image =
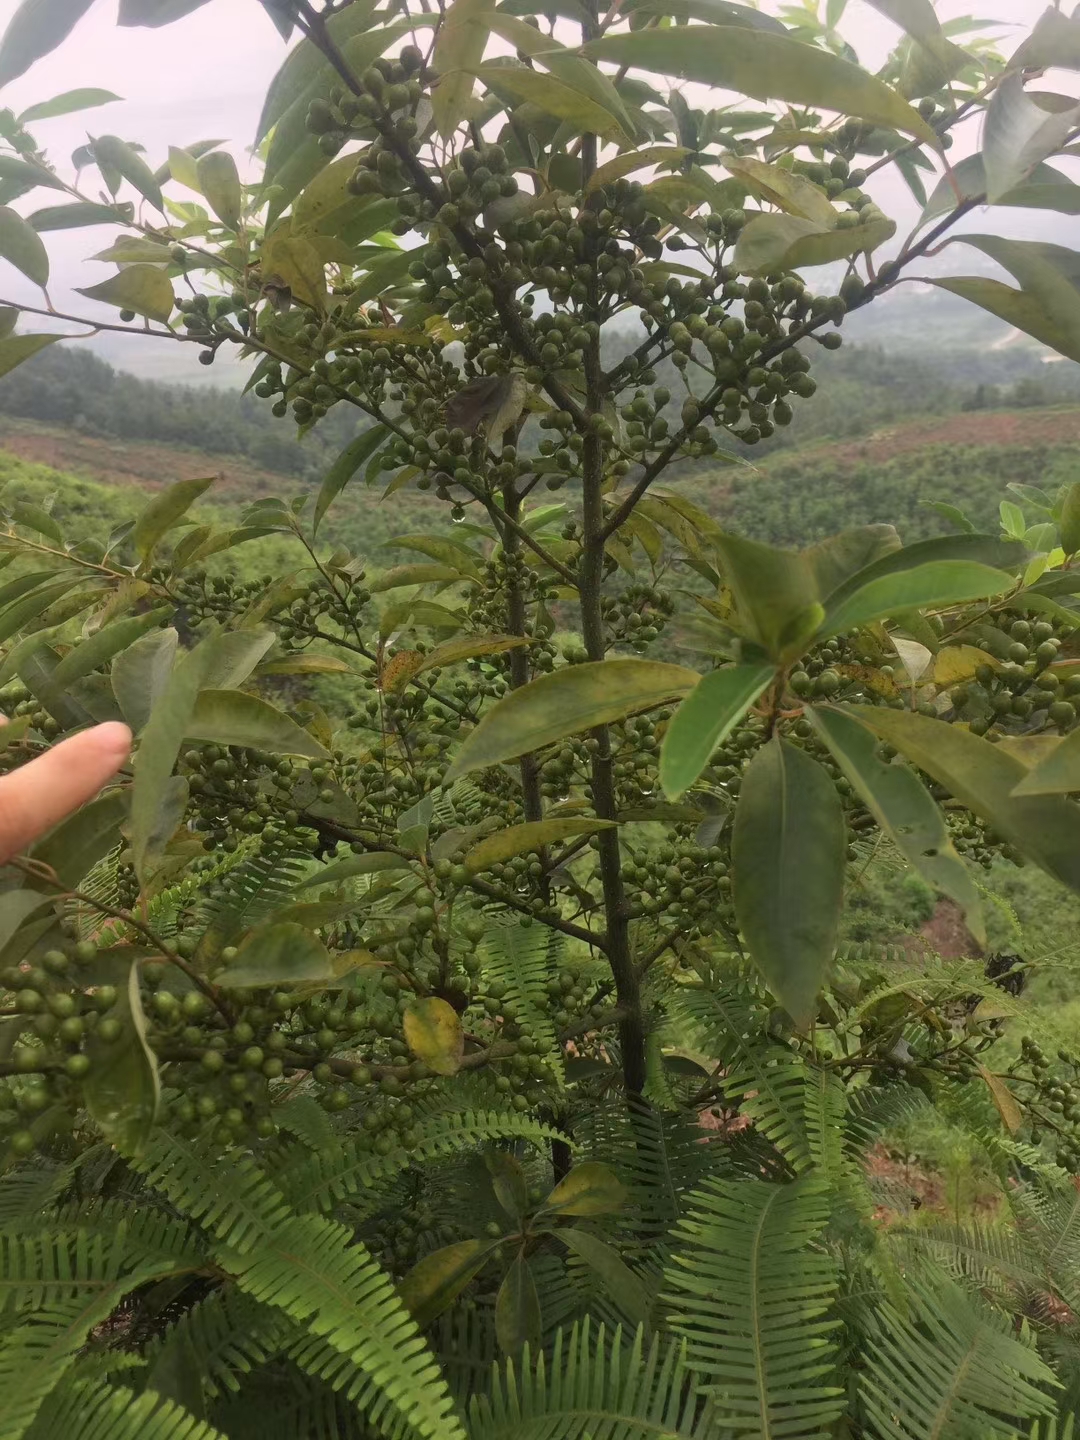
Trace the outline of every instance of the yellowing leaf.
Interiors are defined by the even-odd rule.
[[[94,286],[83,288],[77,291],[87,298],[132,311],[145,317],[165,323],[169,320],[174,304],[173,284],[162,270],[151,264],[137,264],[126,267],[110,278]]]
[[[826,229],[834,229],[837,221],[837,213],[824,191],[808,179],[778,165],[768,164],[753,157],[724,154],[721,161],[730,174],[743,181],[753,193],[775,205],[790,215],[799,216]]]
[[[553,1211],[564,1216],[586,1217],[614,1213],[622,1208],[627,1198],[626,1189],[614,1171],[606,1165],[596,1161],[586,1161],[573,1167],[548,1195],[542,1207],[546,1211]]]
[[[476,874],[514,856],[535,851],[548,844],[580,835],[590,834],[602,829],[614,828],[615,822],[596,819],[555,818],[512,826],[488,836],[469,851],[464,858],[465,865]]]
[[[488,36],[484,16],[494,7],[490,0],[454,0],[446,12],[438,32],[432,58],[434,68],[439,78],[431,93],[431,103],[437,130],[444,139],[448,138],[466,116],[472,95],[475,74],[481,63]]]
[[[201,157],[197,162],[198,188],[208,201],[214,212],[227,228],[234,230],[239,229],[243,208],[243,199],[240,181],[236,165],[231,155],[223,151],[213,151]]]
[[[313,982],[332,978],[333,971],[326,947],[307,926],[287,921],[259,926],[249,934],[240,947],[237,957],[216,979],[218,984],[226,988],[251,988]]]
[[[979,665],[987,664],[995,668],[997,663],[992,655],[978,647],[963,644],[943,647],[934,658],[931,678],[938,687],[946,687],[972,679]]]
[[[978,1072],[985,1083],[1002,1120],[1010,1135],[1016,1135],[1023,1123],[1024,1115],[1020,1105],[1004,1080],[994,1074],[981,1064],[977,1064]]]
[[[459,1070],[464,1051],[464,1037],[459,1016],[446,1001],[436,997],[427,997],[408,1006],[403,1018],[404,1037],[412,1054],[436,1074],[453,1075]]]

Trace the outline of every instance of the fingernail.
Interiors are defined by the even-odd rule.
[[[132,741],[132,733],[128,726],[119,722],[105,722],[94,728],[93,733],[103,750],[112,752],[118,755],[125,755],[130,749]]]

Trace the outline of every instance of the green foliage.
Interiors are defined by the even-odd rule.
[[[780,503],[790,469],[744,484],[740,458],[784,430],[818,389],[810,355],[838,350],[840,322],[888,292],[982,200],[1076,209],[1040,166],[1071,136],[1024,88],[1053,25],[1053,59],[1080,54],[1080,21],[1042,21],[1013,66],[921,4],[878,1],[906,37],[878,75],[839,36],[843,3],[765,17],[749,6],[678,1],[562,16],[551,32],[471,0],[413,17],[365,3],[265,5],[292,49],[259,122],[264,170],[249,185],[218,143],[171,150],[159,169],[129,140],[98,136],[62,172],[26,127],[106,95],[61,96],[1,122],[0,258],[44,286],[49,231],[110,223],[112,276],[83,293],[160,339],[252,362],[248,395],[208,401],[196,436],[191,396],[125,387],[86,359],[24,361],[62,337],[16,332],[21,307],[0,300],[0,370],[10,411],[55,420],[94,409],[110,433],[212,442],[259,460],[279,442],[255,418],[263,401],[311,440],[276,463],[319,484],[225,508],[198,471],[130,504],[22,472],[0,498],[0,789],[58,742],[98,720],[130,723],[135,754],[100,795],[0,869],[0,1366],[3,1439],[529,1438],[1022,1436],[1076,1412],[1080,1060],[1023,992],[1031,955],[981,954],[983,937],[1024,928],[977,872],[1028,858],[1079,894],[1075,759],[1080,666],[1074,477],[1031,455],[999,506],[929,475],[908,488],[939,507],[914,525],[903,495],[854,494],[836,535],[834,490]],[[1080,335],[1071,252],[987,235],[967,238],[1014,278],[935,277],[1072,357]],[[0,74],[21,75],[90,7],[21,6],[0,45]],[[923,193],[957,120],[983,107],[985,151],[958,191]],[[962,958],[937,962],[892,928],[936,912],[936,890],[968,915]],[[864,185],[894,163],[926,211],[914,237],[869,262],[896,234]],[[119,22],[156,28],[202,6],[193,0],[123,0]],[[683,90],[700,79],[785,108],[692,108]],[[802,273],[839,256],[850,261],[837,294],[814,294]],[[707,506],[676,466],[731,479]],[[917,1213],[901,1183],[921,1163],[929,1202]],[[367,572],[381,542],[407,557],[384,574]]]

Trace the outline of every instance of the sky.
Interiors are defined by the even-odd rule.
[[[0,91],[0,103],[17,111],[66,90],[89,85],[113,91],[123,100],[95,110],[35,123],[34,132],[55,162],[65,169],[66,157],[92,133],[112,133],[144,143],[153,166],[165,160],[168,144],[188,145],[202,139],[224,139],[243,168],[267,85],[287,52],[284,43],[256,0],[214,0],[183,19],[161,29],[116,27],[117,0],[99,0],[62,45],[25,74]],[[93,284],[113,271],[110,266],[83,260],[89,249],[104,248],[109,238],[105,229],[48,236],[57,284],[53,303],[85,302],[69,294],[72,286]],[[936,0],[941,19],[976,13],[981,19],[1000,22],[999,45],[1008,54],[1046,6],[1045,0]],[[850,0],[841,28],[867,66],[875,67],[883,61],[902,33],[863,0]],[[0,298],[31,301],[36,292],[0,261]],[[4,28],[18,7],[18,0],[0,0],[0,28]],[[977,133],[963,137],[954,157],[977,144]],[[776,11],[779,0],[764,0],[760,8]],[[891,214],[889,199],[900,199],[892,194],[878,197]]]

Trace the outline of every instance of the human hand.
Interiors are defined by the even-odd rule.
[[[74,735],[27,764],[0,779],[0,864],[27,849],[33,842],[82,805],[94,798],[104,785],[122,767],[129,755],[132,737],[127,725],[109,721]]]

